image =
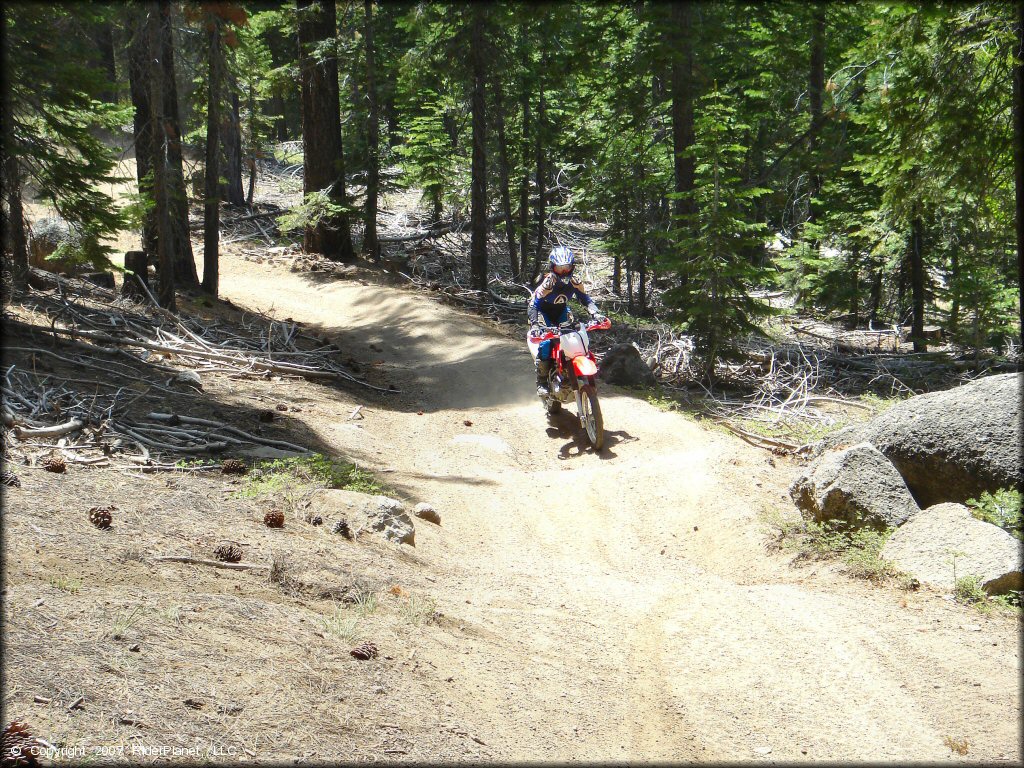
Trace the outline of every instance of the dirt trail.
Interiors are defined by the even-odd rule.
[[[387,481],[414,498],[431,500],[443,515],[443,538],[424,531],[417,552],[437,578],[435,597],[446,614],[457,615],[479,642],[468,652],[433,659],[449,673],[444,702],[498,758],[505,760],[785,760],[1018,760],[1020,754],[1017,626],[1007,618],[985,617],[928,592],[906,594],[849,581],[825,567],[795,567],[765,549],[758,512],[789,507],[785,491],[792,470],[771,467],[768,454],[607,387],[601,393],[609,446],[600,456],[588,451],[571,411],[549,422],[533,394],[532,368],[524,344],[501,334],[492,325],[409,291],[352,281],[317,282],[307,275],[226,257],[221,291],[235,303],[320,325],[351,348],[379,347],[373,355],[400,390],[391,409],[368,407],[358,430],[343,417],[318,423],[319,436],[339,452],[389,472]],[[966,759],[951,752],[949,739],[970,744]]]

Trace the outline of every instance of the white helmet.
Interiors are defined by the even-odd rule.
[[[575,261],[574,256],[570,248],[566,246],[557,246],[550,251],[549,260],[551,270],[560,276],[566,276],[571,275],[574,269]]]

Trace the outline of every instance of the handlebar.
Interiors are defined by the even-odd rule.
[[[611,321],[607,317],[599,321],[591,320],[584,324],[579,322],[568,324],[576,330],[583,328],[587,331],[598,330],[608,330],[611,326]],[[559,337],[562,332],[562,327],[556,326],[548,326],[541,329],[540,335],[531,335],[531,339],[538,342],[541,342]]]

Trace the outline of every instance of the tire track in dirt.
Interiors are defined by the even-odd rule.
[[[445,610],[484,640],[449,664],[456,680],[445,695],[501,759],[554,761],[788,759],[940,760],[954,758],[942,738],[967,736],[975,759],[995,759],[1019,751],[1018,655],[1009,652],[1016,631],[1011,621],[985,626],[1002,651],[954,628],[965,610],[923,593],[902,609],[899,595],[822,574],[815,580],[765,552],[756,515],[763,509],[788,507],[786,473],[769,467],[765,453],[607,388],[601,393],[609,446],[601,456],[586,451],[570,413],[548,422],[532,394],[533,372],[524,344],[504,337],[487,322],[452,311],[434,300],[394,288],[340,281],[319,283],[281,269],[226,259],[222,290],[237,303],[320,325],[353,350],[374,343],[389,378],[403,390],[395,410],[375,409],[363,429],[353,430],[341,414],[323,435],[344,455],[369,456],[396,486],[443,509],[445,539],[434,552],[420,552],[440,576],[436,597]],[[940,616],[941,642],[920,632],[921,610]],[[952,708],[929,685],[944,685],[960,698]],[[985,680],[982,696],[973,681]]]

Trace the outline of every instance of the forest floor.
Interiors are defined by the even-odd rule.
[[[607,448],[594,454],[570,409],[549,419],[534,394],[533,366],[519,332],[460,309],[379,270],[359,267],[344,276],[290,269],[291,254],[253,258],[264,246],[240,243],[224,247],[220,304],[180,299],[183,312],[243,327],[259,312],[326,336],[374,384],[399,390],[388,395],[354,385],[205,374],[199,393],[175,386],[158,405],[165,411],[213,419],[365,466],[408,508],[423,500],[438,509],[441,526],[417,519],[415,548],[363,535],[350,540],[305,522],[307,493],[299,486],[254,496],[255,480],[208,472],[144,473],[71,464],[64,475],[18,466],[21,488],[3,488],[4,721],[21,720],[54,747],[53,762],[466,762],[797,762],[1020,761],[1019,622],[1012,614],[979,611],[926,588],[911,592],[850,578],[836,562],[801,559],[779,548],[771,519],[798,517],[786,491],[801,462],[754,447],[686,412],[659,408],[639,392],[601,385]],[[10,348],[37,344],[50,320],[12,303],[4,325],[5,360],[70,377],[90,375]],[[240,543],[246,564],[277,563],[272,579],[265,570],[235,571],[153,559],[161,554],[207,557],[222,538]],[[113,529],[101,532],[87,523],[85,509],[116,504]],[[364,640],[379,646],[378,658],[359,662],[348,651]],[[261,518],[271,506],[286,510],[285,527],[268,530]]]
[[[216,474],[145,475],[71,465],[64,476],[26,468],[4,499],[4,720],[21,719],[58,749],[56,762],[190,760],[281,762],[389,761],[788,762],[1019,761],[1020,755],[1019,625],[1011,615],[981,613],[926,588],[912,593],[851,579],[829,562],[801,562],[774,548],[766,516],[795,516],[786,490],[798,465],[614,387],[601,387],[608,448],[594,454],[570,412],[548,419],[533,393],[533,370],[523,340],[498,325],[363,269],[344,280],[241,259],[229,250],[221,265],[225,317],[246,308],[293,319],[323,332],[395,394],[299,381],[253,381],[210,375],[202,393],[168,400],[167,410],[217,417],[250,429],[259,410],[284,404],[271,434],[367,466],[408,506],[426,500],[442,515],[440,527],[417,519],[415,549],[360,536],[351,541],[309,525],[290,509],[284,529],[270,531],[260,521],[266,505],[288,500],[237,498],[247,480]],[[242,543],[246,562],[285,561],[287,578],[152,560],[152,555],[199,553],[221,537]],[[119,508],[111,531],[92,529],[82,510],[111,502]],[[378,644],[379,658],[358,662],[348,651],[364,639]]]

